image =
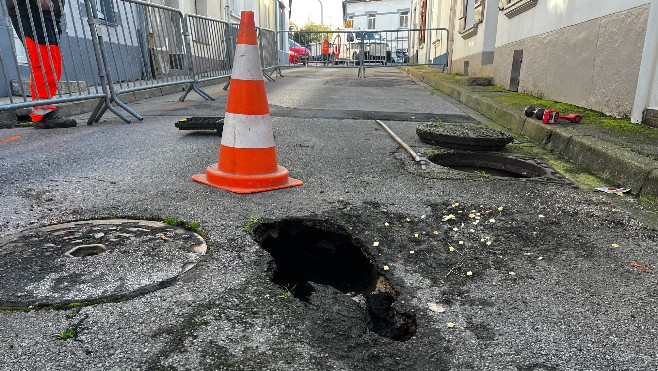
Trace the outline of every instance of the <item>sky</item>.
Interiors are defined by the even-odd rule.
[[[322,2],[324,24],[331,26],[331,28],[336,28],[342,26],[342,0],[293,0],[292,3],[292,8],[291,21],[300,27],[307,23],[309,20],[315,23],[321,23],[320,1]]]

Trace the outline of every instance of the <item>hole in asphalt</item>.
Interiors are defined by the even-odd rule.
[[[546,176],[548,173],[544,167],[527,161],[501,155],[490,153],[454,152],[429,155],[428,159],[432,162],[439,165],[461,171],[499,177],[526,178],[530,178]]]
[[[64,254],[72,257],[85,257],[97,255],[108,251],[104,245],[100,244],[92,244],[90,245],[83,245],[75,247]]]
[[[392,306],[398,295],[385,277],[379,273],[364,249],[355,243],[346,231],[320,222],[311,223],[301,220],[284,220],[279,222],[263,223],[253,230],[254,237],[264,249],[272,255],[270,274],[271,280],[291,292],[294,297],[306,302],[311,302],[315,289],[313,283],[330,286],[348,295],[356,301],[366,316],[369,330],[381,336],[398,341],[407,341],[415,334],[417,326],[415,316],[396,311]]]

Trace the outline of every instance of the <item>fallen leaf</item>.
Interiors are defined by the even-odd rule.
[[[451,322],[448,322],[447,325],[448,328],[452,328],[456,326],[456,324]]]
[[[384,271],[388,271],[390,269],[389,266],[385,265],[384,264],[383,269]]]
[[[419,234],[417,233],[415,233],[414,236],[417,240],[419,238]]]
[[[389,226],[389,224],[390,223],[386,222],[385,221],[384,226]]]
[[[503,211],[503,207],[498,207],[497,211],[498,209],[498,212],[502,212]]]
[[[373,241],[373,247],[378,247],[379,246],[379,242],[375,241],[374,243]]]
[[[426,218],[426,215],[420,215],[422,216],[419,218],[424,219]]]
[[[453,231],[459,231],[459,228],[455,227],[454,226]]]
[[[414,250],[410,250],[409,252],[410,254],[414,254],[416,252]]]
[[[509,272],[510,277],[511,276],[515,276],[516,275],[515,272]]]
[[[453,203],[452,206],[454,208],[459,206],[461,204],[457,203]]]
[[[458,244],[463,245],[464,245],[464,241],[458,241]]]
[[[470,218],[475,218],[475,214],[472,214],[472,213],[467,216]]]
[[[489,215],[493,214],[493,210],[488,210],[487,209],[486,214]]]
[[[644,264],[636,262],[630,261],[625,261],[625,263],[629,265],[631,267],[646,271],[650,271],[654,270],[654,267],[648,266]]]
[[[545,217],[544,215],[540,214],[539,213],[538,218],[540,218],[541,219]]]
[[[442,220],[445,222],[445,221],[454,220],[457,218],[452,214],[449,215],[445,216],[444,216]]]
[[[493,219],[489,219],[490,224],[491,223],[495,223],[495,219],[491,218]]]
[[[427,303],[429,310],[430,310],[436,313],[441,313],[445,312],[445,308],[441,305],[436,303]]]
[[[450,252],[454,252],[455,250],[455,248],[451,246],[449,246],[449,250]]]
[[[473,275],[472,271],[469,271],[465,274],[468,276],[472,276]]]
[[[610,245],[612,246],[610,247],[617,248],[620,246],[618,244],[614,243]]]
[[[492,244],[492,240],[491,242],[490,240],[486,242],[487,247],[488,246]]]
[[[435,235],[438,235],[440,233],[438,232],[440,231],[437,230],[433,231],[434,236]]]

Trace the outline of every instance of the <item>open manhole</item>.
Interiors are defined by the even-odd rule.
[[[443,153],[435,153],[428,155],[428,160],[438,165],[465,172],[475,173],[481,175],[498,177],[519,178],[549,177],[550,173],[547,167],[540,165],[529,160],[523,160],[498,154],[487,152],[464,152],[452,151]]]
[[[254,229],[253,236],[260,246],[271,254],[273,259],[268,272],[272,281],[292,293],[294,297],[306,302],[313,302],[316,290],[330,287],[351,297],[357,305],[341,308],[345,311],[355,311],[353,318],[365,318],[364,332],[369,331],[396,341],[407,341],[415,334],[417,326],[415,315],[398,312],[392,306],[398,295],[386,277],[376,269],[373,260],[362,246],[355,242],[345,230],[326,222],[300,219],[290,219],[276,222],[262,223]],[[331,303],[332,307],[341,303]]]
[[[193,267],[206,252],[206,244],[201,236],[188,230],[153,221],[135,220],[98,220],[66,223],[30,230],[0,239],[0,307],[18,307],[63,305],[75,302],[96,302],[127,299],[165,287],[173,283],[177,276]]]
[[[484,126],[473,123],[436,123],[433,122],[421,124],[417,127],[416,132],[422,142],[443,147],[456,149],[482,151],[489,151],[500,150],[513,141],[513,137],[503,132],[491,129]]]

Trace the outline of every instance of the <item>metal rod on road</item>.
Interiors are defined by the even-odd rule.
[[[375,120],[389,135],[396,142],[408,153],[411,155],[415,162],[420,163],[423,168],[425,169],[426,159],[420,156],[404,142],[380,120]]]

